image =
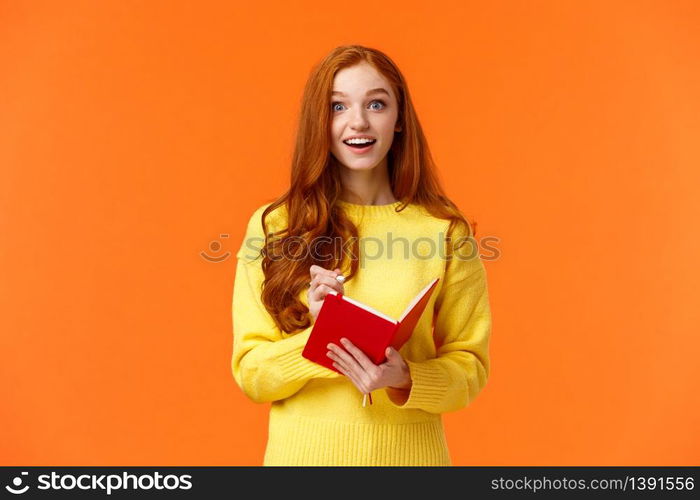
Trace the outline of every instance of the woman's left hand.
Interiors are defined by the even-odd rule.
[[[332,343],[328,344],[328,357],[334,361],[333,366],[349,378],[360,391],[365,394],[384,387],[407,390],[411,388],[412,383],[408,367],[398,351],[391,347],[386,348],[387,361],[379,365],[375,365],[362,351],[351,343],[348,339],[342,338],[341,343],[345,349]]]

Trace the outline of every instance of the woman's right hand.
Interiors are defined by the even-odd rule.
[[[309,310],[315,324],[315,322],[324,300],[330,291],[334,290],[339,293],[344,294],[344,286],[335,277],[341,274],[339,267],[332,271],[313,264],[310,268],[310,276],[311,280],[308,292],[308,296]]]

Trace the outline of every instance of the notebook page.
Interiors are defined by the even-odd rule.
[[[413,300],[407,307],[398,322],[404,321],[403,320],[411,310],[420,300],[437,279],[436,278],[430,282]]]
[[[393,324],[397,324],[398,321],[369,306],[363,304],[344,295],[343,294],[343,299],[357,306],[378,316],[388,321]],[[337,295],[337,291],[330,291],[333,295]]]

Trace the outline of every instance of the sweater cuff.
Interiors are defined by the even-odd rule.
[[[291,381],[300,380],[307,380],[313,378],[332,378],[341,376],[338,373],[303,357],[302,352],[310,335],[313,325],[304,330],[285,339],[285,347],[288,351],[280,354],[276,360],[283,380]]]
[[[411,390],[403,390],[391,388],[386,389],[389,399],[396,407],[404,409],[421,409],[429,412],[433,408],[438,408],[445,399],[450,383],[450,377],[442,368],[436,360],[430,360],[419,362],[404,360],[408,366],[412,382]]]

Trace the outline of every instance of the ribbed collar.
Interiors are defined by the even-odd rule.
[[[403,212],[396,212],[396,208],[400,206],[403,202],[399,201],[390,204],[376,205],[366,205],[350,203],[342,200],[337,200],[337,204],[350,216],[365,217],[363,218],[371,217],[371,218],[394,215],[399,215]],[[407,210],[412,206],[409,204],[403,211]]]

